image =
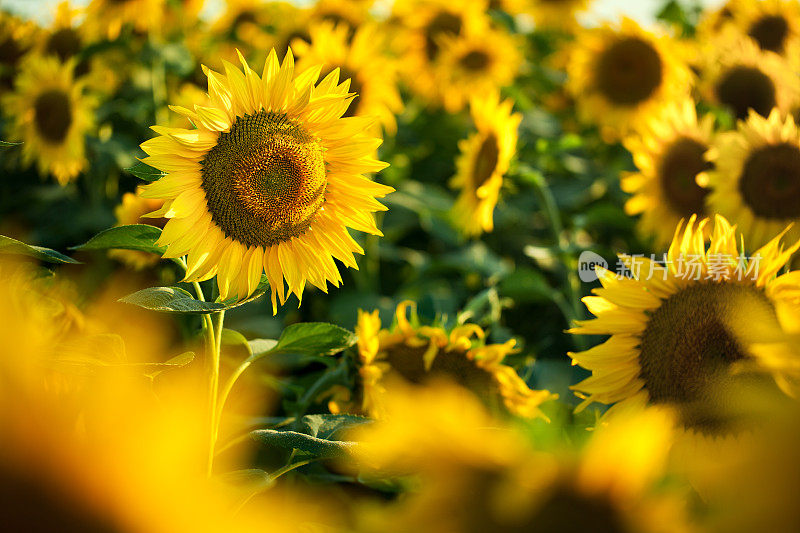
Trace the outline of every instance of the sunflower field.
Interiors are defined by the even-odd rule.
[[[794,533],[800,531],[800,37],[800,0],[653,0],[650,15],[600,19],[591,0],[86,0],[56,5],[30,0],[0,7],[0,530],[12,532],[107,533],[392,532]]]

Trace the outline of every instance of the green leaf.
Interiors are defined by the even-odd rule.
[[[178,287],[153,287],[138,291],[122,298],[118,301],[139,306],[151,310],[171,313],[192,314],[206,314],[221,311],[227,308],[224,304],[212,302],[205,302],[198,300],[185,290]]]
[[[10,147],[19,145],[24,144],[21,142],[12,142],[1,140],[0,141],[0,147]]]
[[[278,447],[290,450],[295,449],[309,454],[315,457],[335,457],[345,455],[357,445],[357,442],[328,440],[293,431],[284,431],[266,429],[252,431],[249,435],[252,440],[259,444]]]
[[[131,167],[124,169],[129,173],[140,179],[150,182],[156,181],[163,177],[165,173],[140,161]]]
[[[275,353],[289,353],[312,356],[327,355],[333,355],[355,344],[356,338],[354,333],[333,324],[309,322],[290,325],[282,332],[275,347],[270,352]]]
[[[161,235],[161,229],[154,226],[143,224],[133,224],[114,227],[102,231],[83,244],[73,247],[74,250],[93,250],[116,249],[124,249],[155,253],[161,255],[167,247],[156,246],[156,242]]]
[[[80,264],[80,262],[73,259],[52,249],[36,246],[29,245],[6,236],[0,235],[0,254],[15,254],[29,256],[45,262],[61,264]]]
[[[502,296],[510,298],[519,303],[535,303],[549,301],[554,291],[553,291],[544,275],[539,271],[535,269],[523,266],[519,266],[517,269],[499,283],[498,290]]]
[[[315,437],[334,441],[334,437],[340,432],[362,424],[371,422],[371,419],[359,416],[344,414],[317,414],[313,415],[306,415],[301,419],[301,423],[305,429],[305,432]]]
[[[237,331],[225,328],[222,332],[222,344],[230,346],[244,346],[250,356],[253,355],[252,349],[249,342],[244,335]]]
[[[248,342],[251,352],[255,356],[262,356],[271,351],[278,343],[278,341],[273,339],[253,339]]]
[[[251,491],[259,491],[268,488],[274,484],[274,480],[266,471],[259,469],[243,469],[220,474],[220,478],[227,483],[241,489],[247,489]]]

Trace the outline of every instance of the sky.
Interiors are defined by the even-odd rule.
[[[618,20],[621,15],[626,15],[647,26],[654,21],[654,14],[663,4],[663,0],[594,0],[592,7],[588,15],[588,20],[596,21],[609,20]],[[18,13],[30,16],[43,24],[48,23],[56,5],[62,0],[0,0],[0,7],[13,10]],[[212,13],[223,5],[223,0],[207,0],[206,12]],[[719,5],[723,0],[703,0],[702,3],[709,6]],[[87,4],[89,0],[72,0],[70,4],[75,5]],[[297,4],[306,4],[311,2],[300,0]]]

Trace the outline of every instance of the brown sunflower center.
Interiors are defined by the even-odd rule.
[[[601,53],[597,64],[596,83],[599,90],[606,98],[615,104],[625,106],[633,106],[648,99],[658,88],[662,82],[662,60],[657,50],[649,43],[639,38],[633,37],[618,39]]]
[[[482,142],[475,159],[473,170],[473,174],[474,184],[476,189],[482,186],[493,174],[497,166],[499,158],[499,150],[498,139],[494,133],[490,133]]]
[[[673,209],[681,215],[687,217],[693,214],[701,214],[705,212],[704,203],[707,190],[699,186],[695,179],[697,174],[710,168],[711,164],[705,160],[704,155],[708,147],[699,141],[686,137],[680,137],[669,146],[662,157],[659,168],[659,176],[662,189],[667,200]]]
[[[357,110],[361,102],[362,96],[362,86],[356,73],[343,66],[339,66],[340,73],[339,78],[340,83],[348,79],[350,80],[350,85],[349,92],[357,94],[351,101],[350,105],[343,115],[345,117],[357,116]],[[336,66],[331,66],[322,70],[320,79],[324,79]]]
[[[425,36],[425,48],[428,59],[432,61],[437,57],[439,50],[439,45],[438,40],[443,36],[447,36],[458,35],[461,31],[463,23],[461,17],[450,12],[442,11],[432,18],[424,30]]]
[[[743,199],[758,217],[783,219],[800,217],[800,147],[787,143],[773,145],[768,145],[753,152],[745,162],[739,184],[739,189]]]
[[[48,39],[45,46],[46,53],[50,55],[57,55],[62,62],[74,56],[81,50],[81,40],[77,32],[71,28],[63,28],[53,33]]]
[[[570,486],[564,485],[555,489],[544,501],[524,527],[509,529],[502,531],[535,531],[539,533],[558,533],[592,531],[598,533],[625,533],[629,531],[617,509],[610,500],[601,495],[593,496],[585,495],[580,493]]]
[[[0,41],[0,64],[11,66],[15,66],[24,55],[28,49],[20,46],[19,41],[10,36]]]
[[[715,88],[716,96],[722,104],[730,108],[734,113],[737,119],[745,119],[750,108],[765,118],[777,103],[775,86],[772,80],[758,68],[739,65],[733,67],[722,75]]]
[[[68,131],[73,119],[69,97],[63,92],[59,90],[48,90],[39,95],[34,102],[34,121],[39,135],[47,141],[56,144],[63,142],[67,135]]]
[[[322,145],[299,125],[288,119],[285,115],[261,111],[253,115],[238,117],[228,133],[221,133],[216,145],[208,152],[201,163],[202,185],[206,195],[207,206],[213,220],[227,236],[248,246],[270,246],[304,233],[323,204],[327,181]]]
[[[478,72],[483,71],[487,68],[490,63],[490,57],[485,51],[477,50],[472,50],[460,58],[459,61],[462,67],[470,71]]]
[[[4,530],[36,532],[43,531],[57,531],[65,533],[109,533],[122,532],[121,528],[85,505],[71,501],[70,495],[44,479],[36,479],[16,468],[0,464],[0,514],[3,518]]]
[[[750,356],[730,329],[730,314],[745,302],[754,316],[775,317],[774,307],[761,290],[752,285],[729,282],[700,282],[681,289],[667,299],[651,315],[641,339],[639,356],[640,374],[652,403],[676,406],[684,427],[711,433],[719,433],[725,430],[725,421],[719,413],[714,413],[716,404],[713,394],[716,387],[732,381],[729,371],[732,364]]]
[[[783,53],[786,39],[789,33],[789,26],[785,18],[780,15],[770,15],[759,18],[751,25],[748,34],[751,37],[757,42],[761,49],[771,51],[779,54]]]
[[[387,350],[386,359],[393,371],[409,382],[415,384],[423,384],[432,379],[439,378],[448,379],[472,391],[481,397],[487,399],[496,395],[497,389],[493,376],[478,366],[474,360],[468,357],[465,351],[456,349],[443,349],[438,352],[429,370],[425,371],[424,355],[428,348],[427,344],[419,347],[408,346],[403,343],[398,343]]]

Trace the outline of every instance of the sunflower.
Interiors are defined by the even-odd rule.
[[[463,35],[467,28],[477,31],[487,26],[489,22],[484,12],[486,5],[484,0],[470,0],[456,4],[445,0],[403,0],[395,3],[393,9],[394,20],[398,23],[401,29],[396,40],[403,69],[403,79],[417,95],[429,102],[438,102],[438,90],[436,78],[434,74],[441,49],[442,37]]]
[[[23,141],[22,152],[25,163],[29,165],[36,159],[41,175],[52,174],[63,185],[74,179],[87,165],[84,136],[95,126],[93,114],[95,105],[93,99],[82,94],[82,82],[73,80],[73,60],[63,64],[55,57],[34,58],[26,62],[16,81],[15,92],[7,95],[1,101],[9,119],[8,131],[9,139]]]
[[[544,416],[538,408],[543,402],[558,397],[545,390],[537,391],[531,390],[512,368],[502,363],[506,356],[514,351],[515,340],[511,340],[503,344],[484,344],[485,333],[479,326],[472,324],[459,325],[449,333],[439,327],[422,326],[414,327],[406,316],[408,309],[412,308],[412,321],[417,322],[414,302],[406,301],[398,305],[395,313],[396,327],[392,330],[382,329],[378,311],[368,313],[360,310],[357,324],[359,378],[361,385],[357,400],[353,401],[345,394],[330,403],[332,412],[348,411],[357,412],[376,417],[384,416],[384,403],[397,382],[409,385],[417,385],[440,379],[448,379],[468,389],[489,403],[500,402],[508,412],[524,417]]]
[[[39,30],[35,23],[21,19],[5,11],[0,10],[0,93],[13,87],[13,81],[16,76],[22,58],[33,48],[38,36]]]
[[[736,0],[727,0],[724,4],[715,9],[707,9],[702,12],[695,31],[695,40],[700,44],[705,44],[709,43],[722,33],[735,24],[736,16],[740,3]]]
[[[85,11],[85,25],[87,33],[94,40],[116,40],[124,28],[129,27],[145,35],[149,31],[160,31],[163,20],[165,0],[91,0]]]
[[[360,467],[360,478],[393,476],[410,480],[411,490],[387,505],[363,508],[355,531],[529,531],[542,533],[584,531],[608,532],[673,533],[687,531],[686,512],[678,490],[653,488],[663,478],[671,436],[671,417],[665,412],[636,412],[618,424],[599,427],[585,446],[544,450],[533,448],[521,434],[491,418],[477,399],[462,390],[436,384],[422,389],[402,390],[387,400],[387,418],[352,429],[347,437],[360,443],[351,450]]]
[[[272,41],[272,37],[269,30],[276,22],[294,18],[297,8],[286,3],[280,2],[265,3],[258,0],[226,0],[224,11],[211,27],[212,34],[225,43],[233,52],[232,46],[240,46],[248,52],[252,50],[265,50]]]
[[[460,154],[456,162],[457,173],[450,181],[451,187],[460,189],[460,194],[453,207],[452,216],[456,226],[466,235],[473,236],[493,231],[493,213],[503,181],[504,176],[516,151],[517,139],[517,131],[522,118],[520,113],[512,113],[513,101],[508,99],[501,102],[498,91],[490,91],[486,96],[474,96],[470,105],[471,115],[477,129],[470,137],[459,142]]]
[[[797,102],[800,91],[800,82],[784,60],[772,52],[763,52],[750,40],[740,38],[735,32],[727,31],[706,50],[700,76],[699,91],[708,102],[727,107],[737,119],[745,119],[750,108],[765,117],[776,107],[783,113],[789,113]]]
[[[708,187],[711,191],[708,197],[708,209],[736,221],[746,240],[756,246],[763,244],[773,235],[791,223],[800,221],[800,131],[791,115],[782,120],[779,111],[774,109],[767,119],[751,111],[748,121],[740,121],[736,131],[721,134],[708,156],[716,167],[707,173]],[[793,227],[788,235],[793,238],[800,238],[800,227]]]
[[[571,31],[577,28],[576,14],[586,10],[591,0],[531,0],[526,11],[530,13],[533,18],[537,28],[544,29],[553,29]]]
[[[335,25],[344,25],[348,30],[348,34],[351,38],[355,30],[369,19],[369,3],[350,0],[317,0],[310,11],[310,22],[329,22]]]
[[[568,53],[566,88],[577,101],[578,113],[582,120],[598,124],[604,137],[609,140],[618,138],[630,132],[633,126],[659,109],[668,102],[673,101],[686,94],[690,88],[691,74],[679,52],[678,45],[670,37],[645,31],[629,18],[623,18],[619,30],[608,25],[602,27],[583,30],[578,36]]]
[[[592,371],[592,376],[572,387],[583,400],[579,410],[596,401],[614,405],[608,415],[631,405],[644,404],[665,405],[675,409],[686,436],[708,437],[727,436],[733,431],[731,423],[717,411],[720,392],[738,382],[735,375],[746,368],[757,372],[761,367],[757,356],[741,342],[735,327],[745,316],[777,321],[776,309],[793,304],[789,299],[798,289],[796,271],[776,278],[777,273],[800,246],[800,241],[784,251],[780,243],[783,232],[748,258],[743,250],[737,251],[738,233],[718,214],[708,248],[704,244],[704,220],[696,227],[693,215],[684,229],[679,225],[666,258],[666,267],[644,258],[620,257],[629,267],[633,276],[620,278],[603,268],[597,270],[603,288],[594,290],[595,296],[586,297],[583,301],[596,318],[579,322],[570,332],[575,334],[612,335],[607,341],[584,352],[570,353],[573,363]],[[769,372],[779,373],[779,369],[769,368]]]
[[[753,39],[761,50],[773,52],[787,59],[792,59],[792,50],[796,50],[800,36],[800,6],[796,1],[776,0],[763,0],[758,2],[744,1],[739,1],[735,11],[735,21],[741,32]]]
[[[397,68],[393,61],[383,54],[383,44],[378,27],[374,25],[363,25],[350,37],[351,30],[345,25],[326,22],[318,24],[313,24],[310,29],[310,44],[298,38],[291,44],[298,57],[297,67],[301,70],[314,65],[323,65],[322,77],[326,76],[333,68],[339,68],[341,78],[351,80],[350,90],[358,94],[344,116],[375,116],[388,133],[395,134],[397,125],[395,115],[401,111],[403,106],[397,87]]]
[[[142,224],[148,224],[163,228],[166,220],[161,218],[157,219],[142,219],[143,216],[159,209],[163,206],[163,201],[155,199],[147,199],[140,196],[143,188],[139,187],[135,193],[128,192],[123,194],[120,204],[114,209],[117,225]],[[159,257],[154,254],[137,250],[114,249],[109,251],[109,257],[116,259],[133,268],[139,270],[158,264]]]
[[[484,95],[511,84],[516,76],[522,61],[516,40],[507,32],[486,27],[479,30],[465,29],[460,36],[442,36],[439,41],[440,51],[433,74],[436,81],[437,97],[448,112],[454,113],[460,111],[473,96]]]
[[[705,212],[705,198],[708,191],[699,185],[696,180],[699,174],[709,169],[710,165],[705,157],[713,139],[714,117],[708,114],[698,122],[694,101],[687,98],[666,107],[657,115],[651,117],[640,127],[639,132],[625,139],[624,144],[631,153],[639,172],[623,175],[621,182],[622,189],[633,195],[625,204],[626,212],[632,215],[642,214],[639,225],[642,234],[655,237],[655,245],[659,248],[668,245],[672,237],[672,230],[680,220],[695,214],[702,216]]]
[[[142,161],[169,174],[144,189],[143,197],[165,199],[160,215],[169,219],[158,245],[168,245],[165,257],[187,256],[186,281],[206,280],[216,275],[221,299],[246,297],[254,291],[265,270],[269,280],[274,311],[278,301],[285,303],[284,279],[299,301],[307,281],[326,292],[328,281],[338,286],[342,281],[333,258],[357,269],[353,253],[364,253],[347,231],[348,227],[381,236],[370,212],[386,209],[376,199],[394,190],[365,178],[362,174],[380,171],[388,165],[371,157],[382,141],[365,133],[372,120],[361,117],[341,118],[350,103],[349,80],[339,84],[339,73],[336,69],[315,86],[320,66],[296,75],[291,49],[281,65],[272,49],[260,78],[240,55],[244,72],[226,62],[224,75],[207,69],[211,106],[171,107],[197,124],[197,129],[154,127],[159,136],[142,144],[142,148],[149,156]]]

